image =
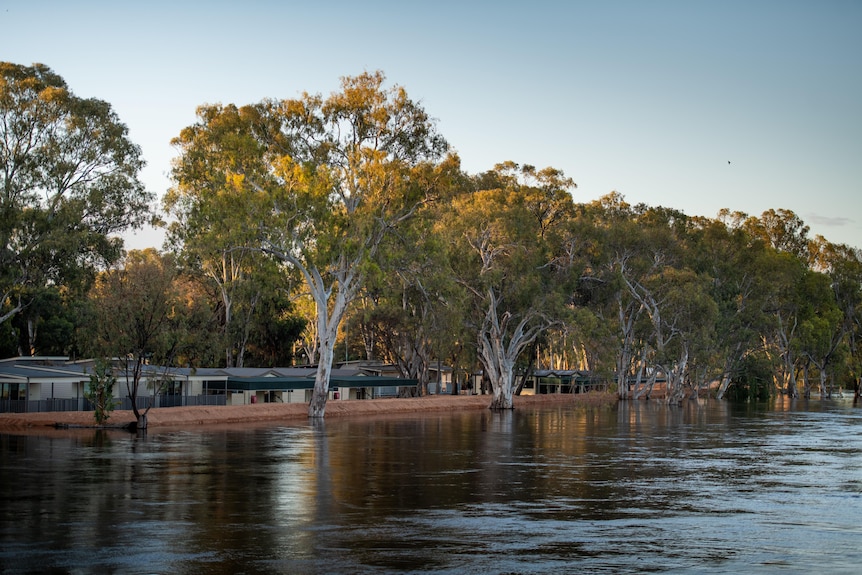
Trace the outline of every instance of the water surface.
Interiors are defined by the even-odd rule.
[[[858,573],[862,562],[862,410],[847,402],[799,404],[764,408],[737,407],[718,402],[672,407],[642,402],[591,410],[554,406],[503,413],[480,411],[354,419],[331,419],[317,425],[274,425],[150,432],[145,436],[99,431],[42,436],[0,435],[0,572],[89,574],[166,573],[192,574],[383,573]]]

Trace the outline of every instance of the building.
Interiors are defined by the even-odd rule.
[[[317,367],[259,368],[170,368],[146,365],[138,384],[138,408],[204,405],[238,405],[256,403],[309,403],[313,389]],[[0,361],[0,412],[72,411],[93,409],[85,395],[95,360],[71,361],[64,357],[19,357]],[[363,369],[360,365],[333,369],[330,377],[329,400],[367,399],[400,396],[404,388],[416,387],[417,381],[398,377],[377,369]],[[128,388],[132,383],[131,374],[121,360],[114,362],[117,382],[113,390],[117,409],[131,409]]]

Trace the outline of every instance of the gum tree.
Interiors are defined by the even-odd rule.
[[[116,261],[122,253],[122,241],[118,234],[128,229],[137,227],[152,219],[150,204],[153,198],[137,178],[144,164],[139,147],[129,140],[126,126],[121,123],[109,104],[101,100],[80,98],[74,95],[61,77],[42,64],[28,67],[0,61],[0,228],[0,323],[7,321],[29,305],[31,296],[44,288],[88,280],[98,268]]]
[[[634,211],[619,193],[611,193],[583,207],[586,220],[592,224],[594,238],[587,250],[588,270],[580,286],[581,296],[611,339],[613,350],[607,354],[613,357],[613,371],[621,400],[650,393],[654,380],[645,381],[647,347],[642,328],[645,309],[639,300],[633,296],[627,285],[633,281],[637,282],[649,274],[653,262],[643,254],[647,244],[643,237],[643,230],[636,224]]]
[[[453,276],[469,295],[472,321],[477,339],[477,354],[492,389],[491,409],[512,409],[515,386],[515,365],[521,354],[547,329],[558,321],[565,308],[565,294],[568,289],[555,263],[559,254],[559,229],[572,213],[573,201],[569,191],[576,186],[559,171],[551,168],[537,171],[531,166],[508,162],[477,178],[477,191],[466,193],[455,199],[446,218],[440,221],[441,232],[449,236],[453,255],[450,259]]]
[[[173,166],[174,185],[165,196],[164,207],[174,220],[169,228],[168,239],[186,268],[214,291],[217,298],[225,367],[243,367],[253,323],[264,301],[272,299],[272,285],[281,277],[281,270],[259,250],[248,248],[258,243],[258,227],[250,220],[248,207],[256,201],[257,191],[245,184],[246,179],[262,183],[269,177],[265,154],[265,143],[256,127],[261,118],[259,111],[253,107],[238,108],[232,105],[206,105],[197,109],[199,123],[183,130],[172,142],[182,153]]]
[[[192,141],[184,148],[181,162],[193,155],[219,155],[242,139],[242,154],[217,163],[214,181],[229,182],[223,193],[242,196],[244,224],[258,233],[257,247],[277,259],[285,273],[297,273],[308,297],[314,302],[314,326],[308,331],[317,337],[318,368],[308,416],[318,418],[324,416],[336,340],[341,322],[363,283],[371,261],[385,236],[437,195],[438,181],[447,170],[458,168],[455,157],[438,164],[448,149],[445,140],[437,134],[432,118],[398,86],[384,89],[385,76],[379,72],[343,78],[340,91],[327,96],[306,94],[296,99],[266,101],[239,109],[241,129],[229,131],[205,146]],[[205,210],[206,196],[190,200],[187,209]],[[204,116],[200,123],[185,130],[205,131],[214,129]]]
[[[855,374],[859,372],[854,360],[857,349],[857,328],[862,307],[862,251],[846,245],[830,243],[818,235],[809,245],[812,266],[821,274],[815,282],[821,284],[820,291],[815,288],[807,290],[809,302],[818,304],[816,313],[803,325],[807,344],[805,353],[818,370],[820,377],[820,395],[826,398],[831,392],[827,379],[835,380],[842,374],[850,377],[846,384],[858,387]],[[807,397],[811,388],[806,380],[805,392]],[[838,365],[841,358],[846,359],[843,366]]]
[[[386,238],[375,261],[375,272],[368,277],[360,294],[356,311],[348,321],[358,324],[368,360],[381,359],[396,366],[401,377],[417,380],[416,394],[427,395],[430,381],[430,372],[435,360],[448,355],[463,323],[458,290],[447,273],[448,265],[444,238],[433,230],[441,209],[445,209],[445,200],[430,208],[422,210],[417,217]]]
[[[309,408],[309,417],[324,417],[336,340],[340,324],[364,282],[370,263],[386,235],[436,196],[442,175],[458,164],[454,161],[436,165],[448,147],[428,115],[400,86],[384,89],[384,74],[378,73],[343,78],[341,91],[326,97],[306,95],[298,99],[270,103],[269,112],[280,124],[271,152],[280,186],[272,192],[275,224],[263,231],[265,250],[292,268],[298,270],[314,303],[319,357],[314,389]]]

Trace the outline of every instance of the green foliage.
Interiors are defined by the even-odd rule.
[[[138,179],[138,173],[143,166],[140,149],[128,139],[127,130],[105,101],[75,97],[61,78],[42,64],[27,67],[0,61],[0,323],[11,318],[33,302],[32,298],[43,288],[61,286],[86,286],[97,269],[118,259],[123,248],[117,234],[152,220],[150,204],[153,198]]]
[[[294,361],[294,343],[298,341],[306,328],[307,320],[294,313],[294,306],[286,294],[275,289],[263,295],[258,303],[254,321],[250,329],[248,352],[244,365],[249,366],[267,367],[293,365]]]
[[[765,354],[751,354],[744,358],[737,373],[732,379],[732,383],[727,392],[727,398],[732,401],[741,402],[761,402],[769,400],[775,392],[774,384],[776,369],[774,362]]]
[[[85,397],[95,408],[94,417],[97,425],[102,425],[108,422],[111,413],[115,406],[114,393],[114,388],[116,383],[116,379],[112,365],[107,361],[99,359],[95,361],[92,372],[89,377],[89,382],[85,391]]]
[[[465,174],[425,110],[378,72],[343,78],[339,92],[243,105],[206,105],[173,142],[180,150],[164,205],[174,222],[167,233],[172,254],[134,253],[117,269],[121,251],[116,234],[149,218],[148,195],[137,180],[140,155],[106,102],[77,99],[48,67],[0,64],[0,147],[0,349],[5,353],[105,354],[187,365],[266,365],[289,362],[300,336],[308,360],[328,369],[335,346],[343,344],[351,356],[388,361],[425,384],[431,362],[441,361],[466,374],[482,368],[490,379],[542,362],[589,370],[606,378],[632,381],[646,374],[663,372],[681,389],[697,389],[733,374],[729,395],[737,399],[763,399],[775,390],[795,394],[797,373],[821,376],[821,382],[852,383],[862,370],[862,256],[858,249],[808,237],[808,227],[791,210],[767,210],[757,217],[724,209],[716,219],[690,217],[673,208],[628,204],[618,192],[585,204],[573,203],[574,183],[558,170],[504,162],[481,174]],[[86,306],[79,297],[95,282]]]
[[[182,149],[173,174],[176,186],[166,198],[166,206],[179,220],[172,233],[177,245],[183,245],[203,263],[222,260],[236,249],[263,251],[275,259],[281,271],[300,276],[314,304],[314,337],[318,339],[319,369],[311,412],[322,417],[336,336],[347,309],[357,296],[383,239],[434,197],[441,172],[458,163],[453,159],[438,165],[448,146],[425,111],[398,86],[384,88],[385,75],[379,72],[342,78],[341,91],[327,96],[305,94],[296,100],[269,100],[247,106],[211,106],[198,109],[198,123],[183,130],[174,143]],[[227,289],[242,277],[233,270],[227,275],[224,263],[208,272],[221,289],[226,313],[234,301]],[[286,293],[296,293],[294,276],[286,275],[283,288]]]
[[[92,346],[97,356],[125,358],[126,362],[123,379],[136,416],[141,417],[136,402],[139,386],[145,364],[171,366],[180,357],[198,348],[199,332],[207,327],[200,322],[201,314],[197,312],[194,300],[187,298],[179,280],[179,271],[172,256],[150,249],[129,252],[122,268],[105,271],[98,278],[90,294],[93,316]]]
[[[76,326],[86,320],[82,316],[82,308],[85,304],[85,296],[68,289],[50,286],[42,288],[31,288],[26,290],[29,304],[5,324],[18,340],[14,342],[9,354],[61,356],[73,356],[78,353],[77,342],[75,336]]]
[[[557,170],[548,168],[537,172],[533,167],[507,162],[475,179],[474,188],[454,197],[437,224],[437,230],[449,244],[451,252],[448,273],[464,292],[465,309],[471,332],[476,334],[477,355],[494,392],[492,407],[510,409],[514,385],[514,368],[522,352],[569,311],[567,305],[571,288],[565,225],[575,212],[569,191],[575,185]]]

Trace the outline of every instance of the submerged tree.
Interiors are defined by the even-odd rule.
[[[380,72],[342,79],[342,91],[325,98],[305,94],[301,99],[269,103],[269,115],[277,120],[280,128],[270,152],[280,186],[271,191],[274,222],[263,230],[266,251],[299,271],[315,304],[319,359],[309,417],[324,416],[336,338],[344,315],[365,280],[368,265],[385,236],[437,195],[440,181],[447,171],[457,167],[457,161],[436,164],[447,149],[447,143],[437,134],[429,115],[398,86],[384,90],[384,76]]]
[[[314,327],[310,331],[317,336],[318,369],[309,410],[310,417],[324,417],[337,332],[349,305],[354,301],[367,273],[367,266],[385,236],[435,196],[439,179],[446,170],[457,168],[456,159],[436,165],[448,148],[425,111],[398,86],[385,90],[383,73],[377,72],[342,79],[342,90],[327,97],[306,94],[293,100],[269,101],[239,109],[242,130],[231,130],[204,146],[205,139],[191,137],[194,132],[214,132],[218,127],[204,114],[200,123],[183,131],[183,158],[220,152],[242,138],[244,155],[238,155],[236,161],[218,162],[215,180],[230,181],[233,194],[243,197],[246,226],[260,234],[263,250],[300,276],[315,307]],[[202,210],[210,198],[193,198],[186,209]]]
[[[496,171],[482,175],[478,181],[479,191],[466,193],[455,199],[447,216],[439,225],[451,239],[453,252],[459,255],[450,258],[454,278],[471,296],[472,319],[477,337],[477,353],[493,393],[490,408],[495,409],[512,409],[515,386],[515,365],[520,355],[550,326],[558,321],[565,309],[566,287],[554,264],[559,250],[558,226],[572,214],[573,202],[569,191],[575,184],[556,169],[548,168],[537,172],[532,166],[522,166],[510,162],[496,166]]]

